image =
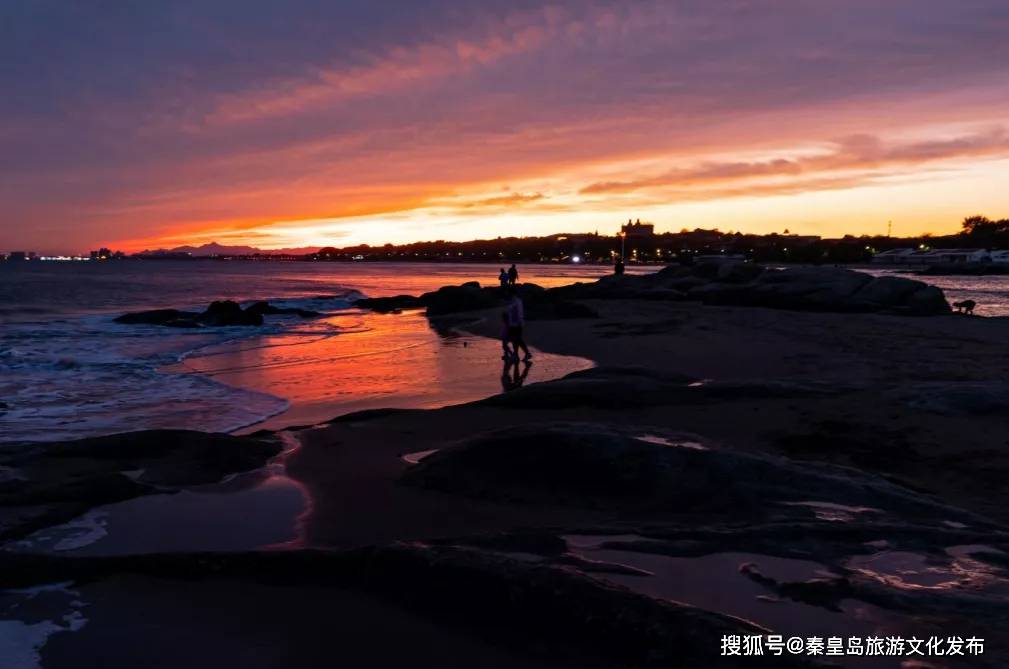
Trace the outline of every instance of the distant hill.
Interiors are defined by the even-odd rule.
[[[228,246],[213,242],[198,246],[187,245],[168,249],[145,250],[140,254],[179,253],[187,253],[196,257],[206,257],[220,255],[242,255],[265,254],[275,255],[280,254],[303,255],[317,252],[320,247],[310,247],[279,249],[261,249],[249,246]]]

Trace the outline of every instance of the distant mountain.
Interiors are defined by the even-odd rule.
[[[181,246],[169,249],[144,250],[141,254],[175,253],[187,253],[196,257],[206,257],[220,255],[284,254],[299,255],[309,254],[318,251],[320,247],[310,247],[279,249],[261,249],[249,246],[228,246],[219,244],[214,241],[200,246]]]

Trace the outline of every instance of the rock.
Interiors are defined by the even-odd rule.
[[[950,313],[950,307],[942,290],[938,287],[926,285],[913,293],[899,309],[905,309],[910,315],[938,315]]]
[[[126,324],[150,324],[170,327],[191,328],[206,326],[257,326],[263,324],[263,313],[296,313],[305,317],[319,315],[314,312],[299,310],[282,310],[263,302],[256,303],[250,310],[243,310],[237,302],[229,301],[215,301],[202,313],[189,312],[172,309],[165,309],[124,314],[116,318],[115,322]]]
[[[263,324],[262,314],[245,312],[238,303],[230,300],[213,302],[196,320],[204,325],[211,326],[258,326]]]
[[[381,313],[389,313],[405,309],[411,309],[422,308],[424,305],[420,298],[409,295],[400,295],[396,296],[372,298],[366,298],[360,299],[354,302],[354,306],[361,308],[368,309]]]
[[[265,301],[260,301],[251,305],[243,310],[248,314],[259,314],[260,316],[269,315],[296,315],[305,318],[312,318],[321,316],[322,314],[316,311],[297,308],[283,308],[272,305]]]
[[[805,502],[811,500],[836,504],[863,506],[920,517],[970,517],[965,513],[871,474],[836,465],[800,461],[758,452],[744,452],[718,447],[697,436],[648,427],[625,427],[599,423],[548,422],[500,429],[482,433],[431,454],[403,473],[403,483],[475,497],[529,503],[669,513],[728,512],[738,515],[765,513],[767,508],[783,502]]]
[[[516,288],[525,305],[530,318],[590,317],[589,308],[560,305],[590,299],[697,300],[710,304],[831,312],[879,312],[910,315],[937,315],[951,312],[940,289],[902,277],[873,277],[864,273],[835,267],[798,267],[775,271],[752,263],[706,262],[691,266],[669,266],[647,275],[609,275],[590,283],[579,283],[547,289],[531,284],[520,284]],[[428,315],[434,316],[490,308],[504,304],[510,293],[498,287],[482,287],[475,281],[459,286],[447,286],[419,297],[403,296],[359,300],[356,305],[378,311],[391,311],[401,308],[426,306]]]
[[[649,597],[586,575],[571,567],[547,566],[496,553],[464,547],[402,543],[341,551],[319,549],[207,554],[156,554],[65,559],[46,555],[0,554],[0,573],[5,587],[11,588],[63,581],[94,583],[130,574],[141,592],[148,592],[146,578],[195,584],[245,583],[257,593],[259,588],[297,587],[319,594],[307,603],[312,610],[322,610],[332,588],[349,590],[366,603],[373,597],[396,604],[456,634],[471,634],[500,648],[511,649],[512,666],[619,667],[623,669],[666,669],[672,667],[705,667],[709,669],[790,669],[825,666],[805,656],[720,656],[719,640],[726,636],[763,635],[767,630],[743,619],[668,600]]]
[[[557,380],[523,386],[510,392],[490,397],[479,402],[486,405],[528,409],[549,409],[583,407],[613,409],[663,405],[675,401],[676,397],[694,390],[688,386],[695,379],[683,375],[669,374],[638,367],[599,367],[573,373]]]
[[[427,307],[427,315],[434,316],[453,313],[486,309],[503,304],[503,293],[498,289],[486,289],[480,288],[478,283],[471,282],[460,286],[446,286],[435,291],[423,294],[419,300]]]
[[[545,300],[540,302],[533,302],[525,304],[525,315],[527,320],[544,320],[590,318],[598,318],[598,311],[580,302],[565,300],[550,301]]]
[[[17,477],[0,481],[0,514],[8,520],[0,523],[0,541],[25,536],[41,528],[66,522],[94,507],[157,492],[170,492],[184,486],[214,483],[233,473],[249,471],[260,467],[282,449],[280,443],[272,437],[263,439],[181,430],[153,430],[54,443],[8,443],[0,453],[0,467],[16,470]],[[143,470],[139,477],[129,477],[122,472]]]
[[[917,281],[899,277],[875,278],[867,274],[846,269],[822,267],[799,267],[782,270],[766,270],[758,274],[754,280],[747,283],[714,282],[688,290],[688,297],[712,304],[751,306],[797,310],[845,312],[884,312],[917,315],[935,315],[949,313],[950,309],[940,290]]]
[[[746,283],[754,280],[762,274],[765,270],[763,266],[752,263],[736,262],[724,262],[719,265],[716,275],[718,281],[733,283]]]
[[[280,444],[271,438],[265,440],[186,430],[147,430],[69,441],[34,445],[32,451],[34,455],[31,466],[59,468],[63,471],[93,471],[114,467],[116,471],[136,469],[145,469],[141,482],[163,485],[210,483],[219,480],[228,474],[247,471],[260,467],[270,457],[280,452]]]
[[[182,327],[193,327],[197,326],[194,320],[199,314],[192,312],[188,312],[172,309],[154,310],[124,314],[114,319],[116,323],[129,324],[146,324]]]

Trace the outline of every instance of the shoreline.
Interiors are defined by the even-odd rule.
[[[314,611],[320,600],[298,588],[317,587],[346,616],[357,606],[381,605],[438,620],[434,634],[461,634],[473,643],[459,662],[471,664],[510,648],[532,666],[642,666],[731,667],[764,666],[748,657],[736,663],[717,654],[721,633],[753,634],[753,623],[786,635],[932,634],[953,629],[989,638],[988,657],[971,658],[962,666],[997,667],[1009,609],[1004,554],[1009,554],[1009,516],[1001,503],[1009,470],[1009,445],[1003,439],[1009,388],[1002,377],[1006,319],[794,311],[638,297],[578,298],[596,318],[541,318],[528,323],[528,342],[539,350],[593,359],[595,367],[472,402],[428,410],[368,410],[293,431],[302,445],[284,459],[284,476],[297,484],[306,501],[296,516],[303,543],[277,551],[250,546],[212,553],[174,552],[102,557],[100,541],[90,555],[0,555],[6,587],[35,583],[40,576],[87,580],[94,621],[41,649],[60,668],[74,649],[86,648],[114,623],[107,616],[121,606],[152,606],[179,577],[200,585],[186,600],[196,607],[201,592],[218,593],[217,605],[235,614],[241,601],[221,588],[221,577],[244,584],[270,601],[297,592]],[[432,318],[478,335],[494,335],[492,322],[474,311]],[[117,651],[125,659],[142,644],[160,644],[183,623],[165,620],[162,636],[149,630]],[[505,620],[540,620],[515,644]],[[328,644],[307,640],[298,657],[325,658]],[[600,636],[578,612],[577,600],[608,630]],[[388,612],[392,632],[412,630],[415,623]],[[128,499],[116,511],[144,520]],[[201,524],[213,521],[215,505],[200,508]],[[114,589],[129,574],[133,595]],[[642,623],[635,631],[620,626],[628,615]],[[486,599],[502,588],[513,594],[505,601]],[[404,454],[432,451],[411,465]],[[278,617],[270,623],[281,634],[290,627]],[[274,437],[262,431],[234,442]],[[553,612],[553,623],[536,616],[536,610]],[[235,517],[221,514],[221,532]]]

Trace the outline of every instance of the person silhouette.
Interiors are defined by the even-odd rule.
[[[506,320],[508,331],[508,338],[514,349],[514,353],[517,359],[520,348],[524,352],[523,360],[528,361],[532,359],[531,354],[524,340],[524,306],[516,290],[510,288],[511,296],[506,309]]]
[[[508,276],[508,284],[512,286],[516,285],[518,277],[518,271],[516,265],[513,263],[508,270],[507,274]]]
[[[499,282],[502,289],[508,286],[509,280],[509,275],[507,271],[501,267],[499,275]]]

